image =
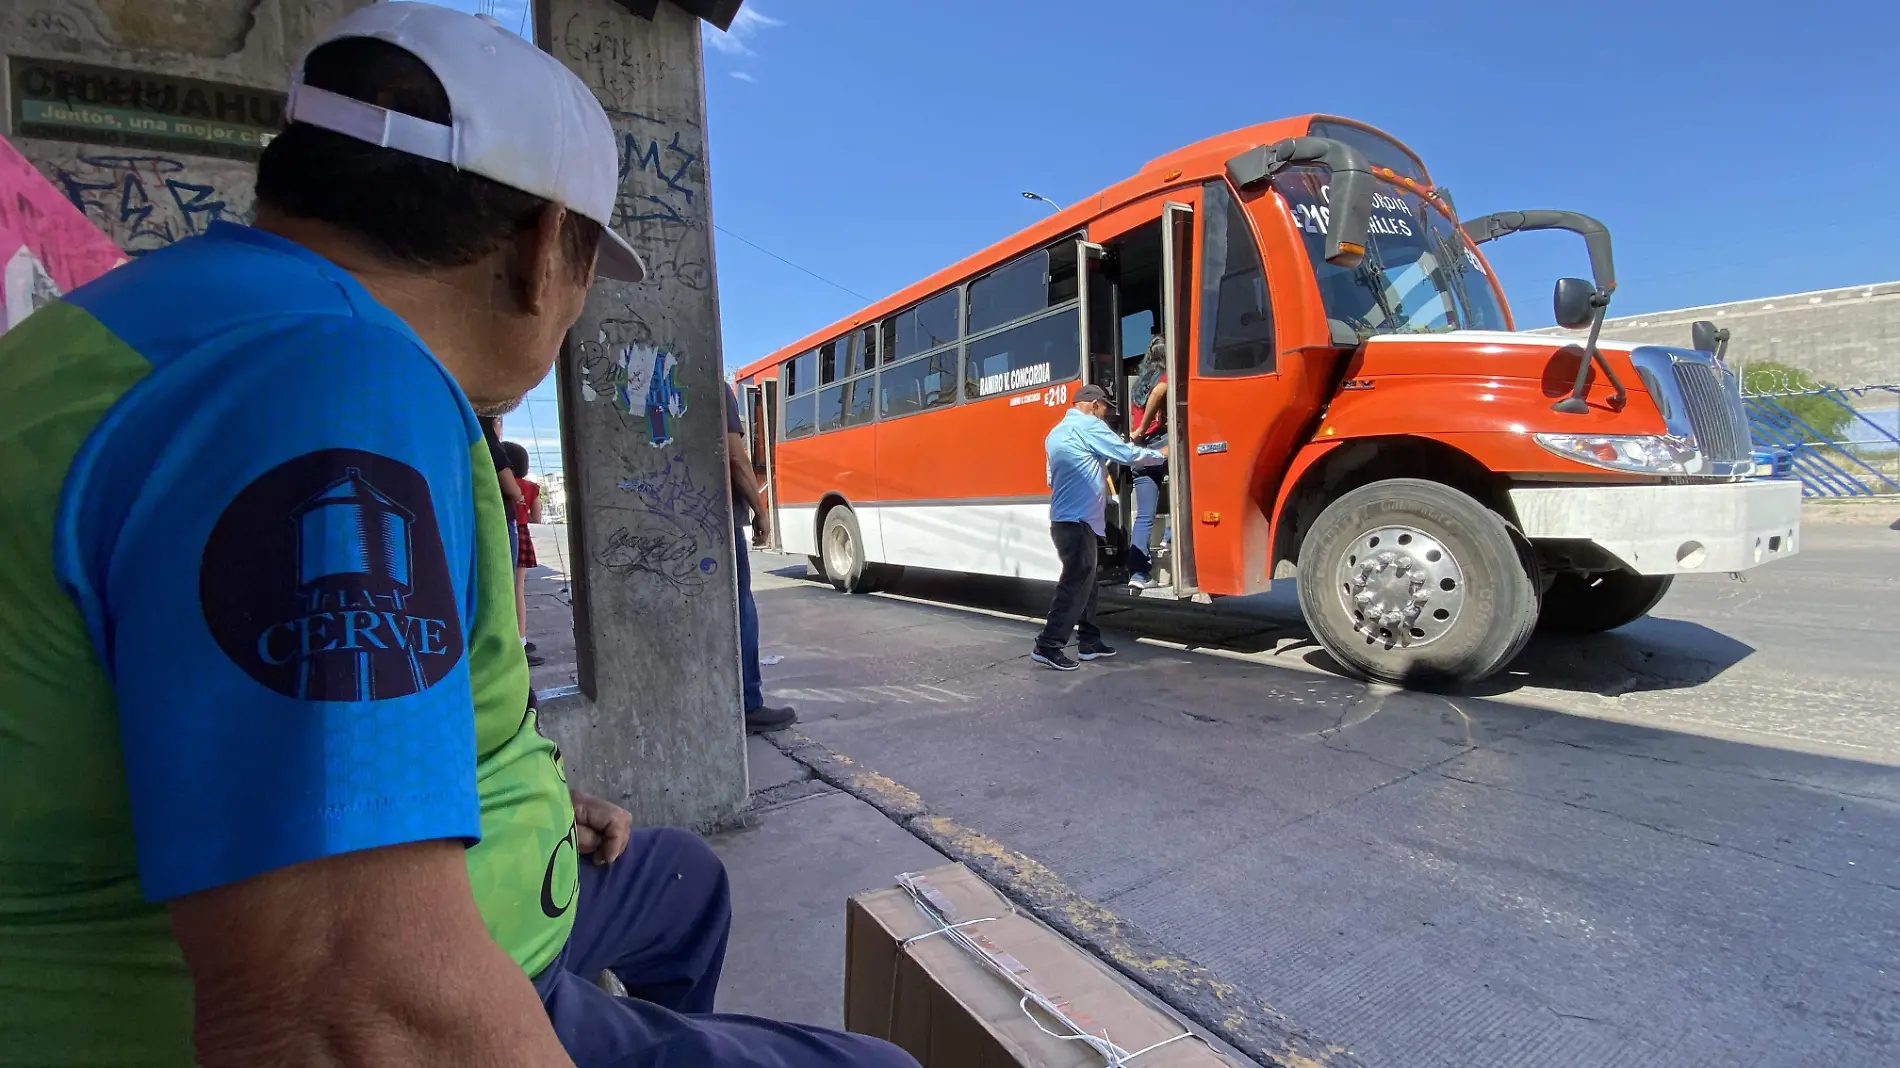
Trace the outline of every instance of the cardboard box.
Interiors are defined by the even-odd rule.
[[[1187,1028],[1127,987],[1107,967],[1031,917],[1020,913],[992,887],[958,863],[908,877],[909,884],[859,895],[847,905],[845,1023],[848,1030],[890,1040],[915,1056],[925,1068],[1101,1068],[1110,1061],[1103,1049],[1047,1033],[1072,1034],[1055,1015],[1022,1003],[1026,990],[1034,991],[1082,1029],[1105,1038],[1126,1053],[1149,1050],[1128,1062],[1129,1068],[1232,1068],[1232,1063],[1195,1037],[1148,1049],[1183,1033]],[[954,923],[974,948],[942,930]]]

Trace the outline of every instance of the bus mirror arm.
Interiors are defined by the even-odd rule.
[[[1324,254],[1327,263],[1346,268],[1358,267],[1365,254],[1374,178],[1364,156],[1356,149],[1335,139],[1307,136],[1281,140],[1270,145],[1260,145],[1230,159],[1226,165],[1227,176],[1237,189],[1245,191],[1267,182],[1286,167],[1298,164],[1315,164],[1326,167],[1330,172]]]
[[[1611,241],[1608,228],[1595,218],[1575,212],[1552,210],[1532,210],[1495,213],[1459,224],[1475,246],[1517,232],[1529,230],[1567,230],[1584,238],[1591,265],[1594,288],[1587,301],[1593,312],[1582,359],[1571,392],[1552,406],[1554,411],[1579,415],[1588,412],[1586,397],[1589,370],[1593,363],[1601,367],[1615,391],[1609,402],[1613,409],[1620,410],[1627,402],[1627,390],[1609,361],[1598,350],[1598,340],[1616,284]],[[1559,282],[1560,294],[1565,283]]]
[[[1575,212],[1550,210],[1499,212],[1460,224],[1474,244],[1482,244],[1517,232],[1531,230],[1564,230],[1583,236],[1591,266],[1593,279],[1598,290],[1607,295],[1615,292],[1616,282],[1609,228],[1595,218]]]

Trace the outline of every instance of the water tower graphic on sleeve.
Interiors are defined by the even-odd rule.
[[[260,476],[224,510],[207,543],[199,575],[205,620],[223,651],[255,680],[291,698],[325,701],[374,701],[406,696],[428,688],[453,669],[463,653],[462,625],[426,480],[412,468],[395,460],[358,450],[333,449],[298,457]]]

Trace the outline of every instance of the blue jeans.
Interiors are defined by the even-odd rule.
[[[1131,525],[1128,558],[1131,577],[1152,577],[1152,562],[1148,553],[1158,502],[1160,476],[1166,471],[1165,464],[1150,467],[1133,469],[1134,516]]]
[[[743,526],[736,529],[735,554],[737,561],[740,639],[745,712],[762,707],[764,703],[759,655],[759,626],[756,606],[750,584],[749,533]]]
[[[675,1065],[709,1068],[916,1068],[916,1061],[896,1047],[872,1038],[815,1027],[712,1011],[725,953],[730,922],[729,887],[722,864],[699,836],[673,829],[637,829],[622,857],[602,868],[581,857],[574,927],[559,957],[533,981],[559,1039],[578,1068]],[[610,969],[628,991],[624,999],[595,987],[593,977]]]

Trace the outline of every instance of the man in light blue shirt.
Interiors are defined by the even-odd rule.
[[[1104,534],[1107,498],[1106,464],[1150,464],[1166,462],[1166,452],[1134,446],[1116,435],[1106,421],[1115,408],[1102,387],[1088,384],[1077,391],[1075,404],[1045,439],[1048,482],[1051,488],[1051,534],[1063,567],[1044,629],[1036,643],[1031,659],[1055,670],[1075,671],[1080,665],[1064,653],[1071,632],[1079,632],[1079,659],[1092,660],[1116,655],[1114,650],[1105,644],[1095,621],[1097,602],[1098,539]]]

